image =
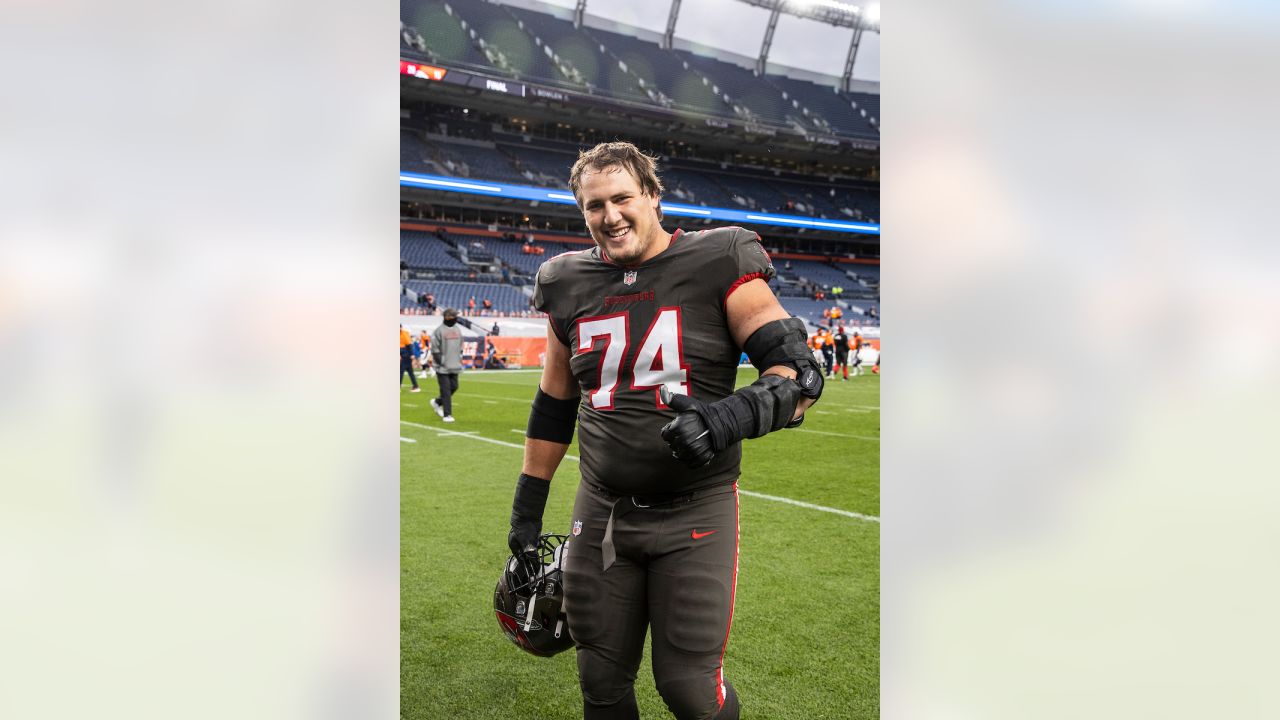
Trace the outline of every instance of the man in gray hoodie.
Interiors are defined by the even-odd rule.
[[[433,410],[447,423],[455,422],[452,412],[452,395],[458,390],[458,379],[462,369],[461,359],[463,338],[461,329],[458,325],[458,310],[448,307],[443,314],[443,323],[434,330],[431,337],[430,350],[441,394],[430,401]]]

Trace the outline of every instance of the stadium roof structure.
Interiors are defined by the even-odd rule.
[[[756,66],[757,74],[763,75],[766,70],[768,55],[779,17],[783,13],[806,19],[810,19],[853,30],[851,41],[841,79],[841,89],[846,91],[850,89],[854,67],[863,32],[869,30],[879,33],[879,4],[871,4],[865,11],[858,6],[834,0],[738,0],[746,4],[771,10]],[[673,0],[668,25],[668,37],[674,28],[681,0]]]
[[[787,14],[802,18],[815,20],[841,27],[872,29],[879,31],[878,5],[871,5],[864,11],[861,7],[836,0],[738,0],[746,4]]]

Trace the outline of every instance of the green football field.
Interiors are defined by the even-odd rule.
[[[735,686],[743,705],[742,717],[759,719],[876,718],[879,700],[879,377],[870,374],[844,381],[829,379],[822,400],[809,412],[803,427],[744,442],[739,577],[732,631],[725,659],[725,677]],[[401,714],[403,718],[581,718],[581,702],[573,651],[542,659],[523,653],[502,634],[492,609],[493,589],[508,554],[506,540],[514,483],[520,471],[523,435],[538,371],[465,372],[454,400],[455,424],[444,425],[428,405],[437,387],[433,378],[422,380],[422,393],[401,392]],[[566,459],[554,479],[543,530],[567,533],[578,476],[577,463]],[[647,650],[635,688],[642,718],[671,718],[655,690]],[[739,386],[755,381],[755,370],[740,370]],[[578,455],[576,439],[568,454]]]

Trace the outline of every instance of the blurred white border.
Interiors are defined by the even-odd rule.
[[[0,62],[6,70],[0,137],[0,537],[2,717],[242,718],[395,717],[398,692],[398,469],[388,316],[397,265],[398,135],[394,6],[238,3],[192,6],[157,3],[20,2],[6,7],[0,27]]]
[[[883,709],[885,718],[1135,718],[1275,717],[1280,710],[1270,679],[1276,632],[1276,463],[1267,437],[1277,426],[1277,249],[1269,223],[1279,108],[1273,96],[1278,11],[1262,3],[1043,3],[886,3],[883,86],[884,328],[894,350],[883,372]]]

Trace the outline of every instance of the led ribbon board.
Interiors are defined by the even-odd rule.
[[[746,223],[815,229],[847,233],[880,235],[880,226],[876,224],[738,210],[730,208],[693,206],[663,202],[661,206],[665,214]],[[571,193],[563,190],[508,184],[468,178],[459,178],[401,172],[400,186],[429,189],[466,194],[481,195],[572,205],[576,204]]]

